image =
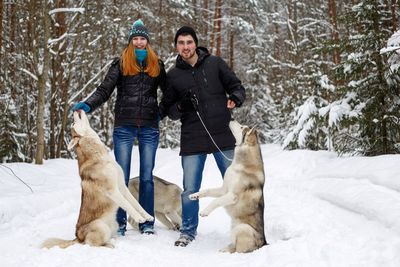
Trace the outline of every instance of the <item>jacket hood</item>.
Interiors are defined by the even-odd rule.
[[[198,59],[195,65],[196,66],[197,66],[201,65],[208,56],[210,56],[208,49],[204,47],[197,47],[196,50],[197,56],[198,54]],[[184,61],[180,55],[178,55],[176,61],[176,67],[182,69],[187,69],[191,68],[191,65]]]

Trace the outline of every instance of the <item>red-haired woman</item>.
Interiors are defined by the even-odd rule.
[[[126,185],[129,181],[131,162],[131,153],[135,139],[137,139],[139,148],[140,170],[139,203],[148,213],[154,217],[154,189],[152,172],[154,167],[155,157],[159,139],[159,131],[158,126],[160,118],[157,100],[157,90],[158,86],[164,93],[166,76],[163,64],[149,44],[149,36],[148,31],[140,19],[133,23],[130,33],[128,46],[123,51],[121,57],[114,60],[104,80],[90,97],[83,102],[78,103],[71,109],[76,110],[81,109],[88,113],[93,111],[102,104],[107,101],[116,87],[117,91],[117,99],[115,105],[115,117],[113,137],[115,159],[123,169]],[[125,211],[120,208],[117,213],[117,221],[119,225],[119,234],[124,235],[126,230],[126,224],[127,220]],[[146,222],[138,226],[142,234],[154,234],[154,222]]]

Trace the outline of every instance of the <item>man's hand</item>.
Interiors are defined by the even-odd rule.
[[[192,92],[188,91],[183,97],[179,103],[178,104],[178,111],[183,112],[181,113],[188,112],[192,112],[197,110],[198,106],[198,101],[196,96]]]
[[[236,103],[232,100],[228,99],[227,103],[227,107],[228,109],[232,109],[236,107]]]
[[[227,105],[228,109],[232,109],[236,107],[240,107],[242,103],[241,103],[240,99],[236,96],[237,95],[231,94],[228,99]]]

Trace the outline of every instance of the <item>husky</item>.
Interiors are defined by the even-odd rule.
[[[103,246],[112,248],[113,246],[109,241],[113,235],[117,232],[118,226],[116,219],[116,214],[118,207],[125,209],[130,216],[138,223],[144,223],[155,219],[145,211],[131,194],[124,183],[123,172],[121,168],[117,163],[109,154],[106,147],[101,141],[99,137],[94,130],[90,127],[88,119],[84,111],[79,110],[73,113],[74,118],[74,122],[71,129],[72,135],[72,139],[68,146],[69,151],[74,148],[77,155],[79,172],[81,179],[81,205],[75,233],[76,238],[73,240],[65,240],[54,238],[48,239],[42,244],[42,248],[50,248],[54,246],[58,246],[64,248],[77,243],[87,244],[91,246]]]
[[[181,218],[181,197],[182,189],[178,185],[169,182],[156,176],[153,176],[154,186],[154,201],[155,217],[169,229],[172,230],[179,230],[181,226],[182,219]],[[138,200],[139,184],[139,177],[135,177],[130,179],[128,187],[133,196]],[[137,224],[129,216],[128,221],[134,228],[137,228]]]
[[[219,251],[232,253],[237,252],[245,253],[253,251],[267,244],[264,232],[264,205],[263,188],[265,179],[264,166],[258,139],[257,132],[254,128],[250,129],[248,126],[244,126],[235,121],[231,121],[229,126],[236,140],[233,162],[227,169],[224,176],[222,187],[202,190],[189,196],[190,200],[196,200],[203,197],[212,197],[216,198],[203,210],[200,212],[200,216],[204,217],[209,215],[213,210],[219,207],[224,206],[232,220],[231,231],[231,239],[232,243]]]

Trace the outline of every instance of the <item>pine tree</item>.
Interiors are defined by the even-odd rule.
[[[10,96],[5,94],[0,97],[0,108],[2,116],[0,116],[0,162],[19,162],[25,160],[24,153],[22,152],[20,143],[23,141],[24,134],[19,133],[18,128],[15,123],[18,121],[17,114],[14,104]]]
[[[400,152],[396,145],[400,130],[393,119],[393,110],[399,110],[399,103],[394,101],[397,97],[384,78],[388,70],[386,54],[380,54],[380,49],[385,46],[386,41],[391,34],[391,15],[384,0],[363,0],[347,9],[348,13],[344,17],[345,22],[349,28],[349,34],[340,41],[340,48],[344,56],[341,64],[336,68],[337,78],[340,82],[338,90],[338,100],[352,96],[352,101],[347,102],[351,108],[345,113],[340,115],[334,146],[341,152],[360,153],[364,155],[375,155]]]

